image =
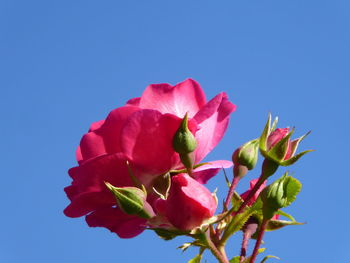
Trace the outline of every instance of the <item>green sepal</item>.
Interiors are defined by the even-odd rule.
[[[271,123],[271,114],[269,113],[267,122],[262,133],[260,137],[259,143],[259,147],[262,152],[266,152],[267,150],[267,139],[271,131],[271,127],[270,129]]]
[[[193,258],[188,261],[188,263],[200,263],[202,258],[202,254],[199,254],[197,255]]]
[[[312,132],[310,131],[308,132],[302,136],[296,139],[291,142],[291,156],[294,156],[295,153],[297,148],[298,148],[300,142],[307,136]]]
[[[272,255],[268,255],[264,257],[264,259],[259,263],[263,263],[267,261],[268,259],[273,258],[279,260],[280,260],[280,258]]]
[[[268,225],[267,223],[266,231],[272,231],[277,230],[283,227],[293,225],[303,225],[304,223],[297,222],[295,221],[277,220],[269,220]]]
[[[284,216],[285,217],[291,220],[292,221],[296,222],[296,221],[293,216],[281,210],[279,210],[275,213],[278,215]]]
[[[180,169],[178,170],[170,170],[169,172],[171,176],[176,175],[182,173],[186,173],[187,171],[187,169]],[[193,169],[195,169],[204,165],[209,164],[211,163],[209,162],[205,162],[207,163],[200,163],[193,166]]]
[[[310,152],[312,152],[315,150],[307,150],[305,151],[304,151],[294,156],[289,159],[279,163],[281,164],[279,165],[284,166],[288,166],[293,164],[297,161],[304,155]]]
[[[184,243],[184,244],[178,247],[178,249],[181,249],[183,253],[184,252],[188,249],[188,248],[192,246],[192,243]]]
[[[189,235],[190,232],[188,231],[170,230],[162,228],[146,228],[150,230],[154,230],[154,231],[158,236],[164,240],[171,240],[178,236],[187,235]]]
[[[226,183],[229,189],[231,187],[231,183],[227,176],[225,169],[223,169],[223,171]]]
[[[135,176],[133,172],[130,164],[129,161],[126,161],[127,169],[128,169],[128,173],[135,187],[136,187],[140,188],[142,184],[141,183],[137,177]]]
[[[189,248],[193,246],[194,247],[199,247],[204,253],[204,249],[205,250],[207,245],[204,243],[198,240],[194,240],[193,242],[189,243],[185,243],[177,248],[180,249],[181,249],[183,253],[184,252]]]
[[[170,173],[166,173],[166,174],[158,176],[153,182],[153,186],[152,187],[154,192],[159,195],[162,199],[166,200],[168,196],[171,184],[171,178]]]

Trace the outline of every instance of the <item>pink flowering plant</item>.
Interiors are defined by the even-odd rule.
[[[292,203],[301,189],[300,182],[286,173],[267,186],[267,181],[282,166],[292,165],[308,152],[295,153],[300,143],[306,135],[291,141],[293,131],[288,128],[276,129],[277,119],[271,124],[271,115],[260,137],[244,144],[232,153],[232,162],[227,160],[203,161],[206,155],[214,149],[223,136],[228,126],[230,116],[237,107],[229,101],[226,93],[220,93],[208,102],[200,85],[191,78],[174,86],[167,84],[154,84],[147,87],[141,97],[130,99],[125,105],[110,112],[106,119],[93,123],[88,131],[82,138],[76,153],[78,165],[68,170],[73,182],[64,189],[71,203],[64,210],[65,215],[73,218],[84,216],[89,227],[105,227],[122,238],[132,238],[146,230],[153,231],[166,241],[182,235],[192,239],[179,247],[184,251],[190,247],[198,247],[199,254],[188,262],[201,262],[204,253],[207,249],[222,263],[234,262],[255,263],[258,255],[264,251],[260,246],[265,232],[279,229],[285,226],[300,224],[292,216],[281,210]],[[205,187],[206,182],[217,174],[221,169],[232,167],[233,175],[232,181],[225,176],[228,186],[227,196],[223,202],[223,208],[218,210],[218,198]],[[235,190],[241,179],[257,166],[259,151],[264,159],[262,164],[260,177],[250,181],[250,189],[240,195]],[[243,237],[242,246],[235,251],[226,251],[226,244],[230,237],[241,232]],[[256,239],[253,251],[248,255],[248,245],[251,239]],[[262,262],[274,256],[265,256]]]

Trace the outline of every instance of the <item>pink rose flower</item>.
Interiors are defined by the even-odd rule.
[[[217,203],[215,199],[208,189],[198,182],[186,174],[178,174],[180,175],[173,176],[171,180],[171,186],[168,198],[166,200],[158,199],[155,206],[158,213],[165,216],[165,217],[172,225],[181,230],[190,230],[201,225],[203,221],[213,216],[217,207]]]
[[[73,180],[72,184],[64,189],[71,202],[64,211],[67,216],[72,217],[86,216],[87,223],[93,227],[98,226],[107,228],[125,238],[132,237],[142,232],[146,224],[146,220],[135,216],[124,214],[117,208],[115,199],[104,184],[106,182],[118,187],[133,186],[129,173],[129,167],[133,173],[148,190],[152,188],[152,181],[157,177],[171,170],[184,168],[178,155],[173,149],[172,144],[173,137],[180,124],[183,117],[187,112],[189,117],[189,128],[196,138],[198,146],[194,152],[196,164],[202,161],[205,156],[216,146],[223,136],[229,122],[229,116],[236,108],[228,99],[226,93],[220,93],[207,103],[205,96],[198,83],[193,80],[189,79],[174,86],[167,84],[155,84],[148,86],[140,98],[135,98],[128,101],[126,105],[110,112],[106,119],[92,124],[88,132],[82,138],[76,154],[79,165],[70,169],[69,174]],[[220,168],[227,168],[233,164],[228,161],[216,161],[194,170],[193,176],[199,183],[204,183],[217,173]]]

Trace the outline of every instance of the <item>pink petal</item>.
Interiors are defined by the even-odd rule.
[[[91,159],[80,166],[69,169],[69,173],[73,180],[71,186],[66,187],[65,191],[68,197],[71,201],[71,203],[64,211],[67,216],[74,217],[82,216],[96,209],[101,206],[111,205],[115,204],[115,200],[113,196],[105,186],[104,182],[108,182],[115,186],[131,186],[132,182],[128,173],[125,157],[121,154],[116,154],[112,155],[106,155]]]
[[[153,84],[147,87],[142,96],[139,104],[141,108],[148,109],[152,109],[157,110],[162,113],[170,113],[182,118],[183,118],[188,111],[189,117],[193,117],[197,113],[199,109],[205,105],[206,101],[205,95],[199,84],[195,81],[191,79],[188,79],[183,82],[179,83],[174,86],[167,84]]]
[[[283,138],[289,133],[289,128],[278,128],[272,132],[268,137],[267,142],[267,150],[269,150],[275,145]]]
[[[85,161],[98,156],[106,154],[106,150],[104,140],[102,136],[93,132],[89,132],[83,136],[80,142],[80,145],[77,150],[76,153],[77,158],[78,162],[80,162]]]
[[[92,124],[89,132],[82,137],[80,144],[76,152],[77,159],[80,164],[92,158],[109,153],[114,153],[121,152],[120,145],[120,133],[123,126],[128,117],[133,113],[140,109],[133,106],[124,106],[114,110],[107,116],[106,120],[100,121]]]
[[[105,120],[101,120],[96,122],[95,122],[91,124],[89,131],[90,132],[94,131],[98,129],[104,124]]]
[[[173,137],[179,126],[182,119],[170,114],[164,115],[157,111],[145,109],[147,110],[141,110],[133,114],[126,123],[122,132],[122,147],[123,151],[128,158],[136,164],[146,173],[156,175],[163,174],[179,164],[179,159],[178,154],[174,152],[172,145]],[[190,120],[191,124],[190,126],[195,126],[195,122]]]
[[[116,109],[110,112],[105,121],[104,125],[100,128],[99,132],[103,136],[106,147],[107,153],[116,153],[121,152],[121,132],[129,117],[135,112],[139,110],[139,107],[129,106],[125,106]]]
[[[135,98],[133,98],[129,100],[128,100],[126,104],[128,105],[135,106],[139,107],[140,101],[141,98],[139,97]]]
[[[231,161],[223,160],[217,160],[219,161],[214,161],[208,162],[208,164],[203,165],[193,170],[193,178],[197,181],[202,184],[206,184],[208,180],[212,178],[214,176],[223,168],[228,168],[232,167],[233,163]]]
[[[180,174],[172,177],[172,182],[168,198],[167,198],[165,206],[165,214],[170,223],[179,229],[184,230],[190,230],[202,224],[204,220],[209,218],[214,215],[217,205],[215,200],[209,190],[189,176],[185,174]],[[164,205],[165,204],[158,204],[158,209],[162,210]]]
[[[199,125],[199,129],[196,134],[196,138],[198,142],[198,146],[196,150],[196,161],[197,163],[201,161],[218,143],[222,138],[227,128],[229,121],[229,117],[232,112],[236,110],[236,106],[229,101],[227,95],[224,93],[220,93],[205,105],[194,117]]]
[[[97,210],[86,216],[86,221],[90,227],[104,227],[115,233],[122,238],[131,238],[136,236],[143,232],[145,228],[146,220],[132,215],[128,215],[124,213],[117,208],[111,207],[102,208]]]

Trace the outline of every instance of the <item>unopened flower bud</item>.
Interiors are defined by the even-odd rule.
[[[232,157],[232,160],[235,165],[241,165],[245,166],[249,169],[247,170],[252,170],[255,166],[257,162],[258,158],[259,146],[259,139],[255,139],[248,142],[243,145],[237,149],[234,153]]]
[[[261,192],[260,196],[263,203],[263,214],[266,219],[271,219],[275,214],[278,210],[289,205],[290,203],[294,201],[301,188],[300,182],[296,179],[290,176],[286,174],[268,186]]]
[[[146,200],[146,193],[142,190],[138,188],[134,187],[115,187],[107,182],[105,182],[108,189],[112,192],[116,199],[118,207],[125,213],[131,215],[137,215],[140,217],[148,219],[153,217],[155,215],[153,210]]]
[[[278,118],[276,117],[271,128],[271,116],[270,114],[263,132],[260,138],[259,146],[261,153],[264,157],[273,161],[277,163],[278,165],[287,166],[291,165],[300,159],[304,155],[313,150],[308,150],[295,155],[295,153],[299,144],[310,132],[304,135],[297,139],[293,140],[290,139],[293,133],[294,133],[294,129],[290,130],[289,128],[276,128]]]
[[[199,226],[207,219],[211,218],[214,214],[217,207],[217,203],[216,200],[210,191],[204,186],[186,174],[179,174],[171,178],[171,186],[168,198],[166,200],[158,199],[155,206],[156,206],[157,213],[163,214],[173,226],[181,230],[191,230]]]
[[[178,129],[173,138],[173,147],[176,152],[179,153],[180,158],[185,167],[188,169],[189,173],[191,174],[194,163],[193,156],[191,153],[195,150],[197,146],[197,142],[194,136],[188,127],[188,114],[186,113]]]

